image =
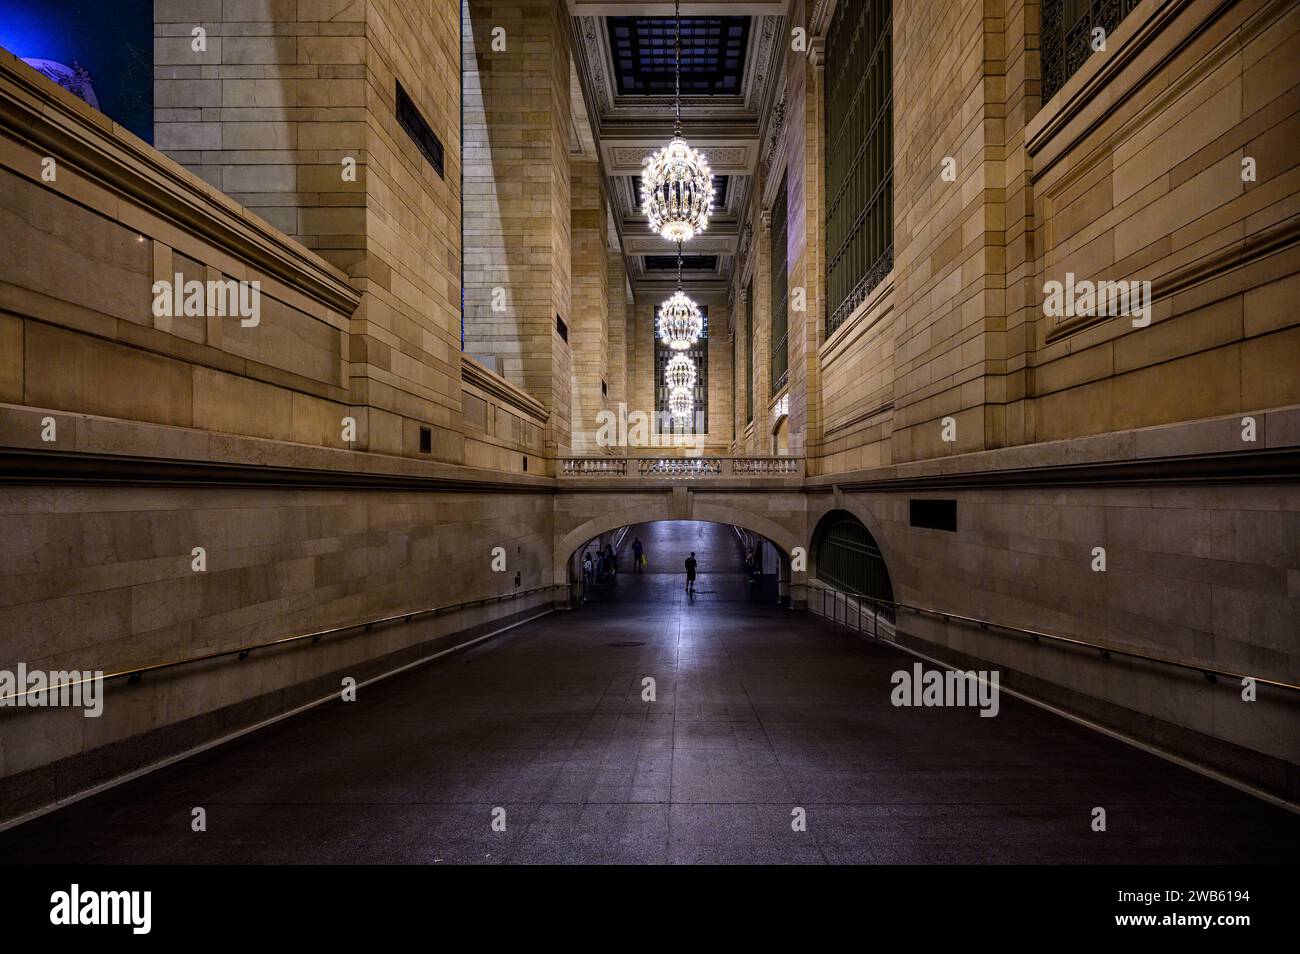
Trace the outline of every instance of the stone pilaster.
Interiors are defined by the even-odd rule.
[[[570,433],[572,332],[567,343],[557,329],[557,316],[570,327],[570,101],[568,36],[563,18],[568,13],[552,0],[517,0],[504,4],[467,0],[462,32],[465,97],[465,349],[545,405],[550,415],[546,447],[551,453],[567,453]]]

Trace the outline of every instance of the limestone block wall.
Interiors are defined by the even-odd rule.
[[[621,287],[610,288],[607,252],[607,224],[608,208],[600,166],[597,161],[584,159],[571,162],[572,202],[571,217],[571,297],[570,343],[572,356],[572,452],[579,455],[592,455],[609,452],[597,445],[598,416],[607,404],[610,343],[610,298],[613,293],[621,297]]]
[[[609,332],[607,374],[608,390],[607,407],[616,410],[620,404],[625,404],[629,401],[628,380],[628,346],[630,322],[633,314],[633,305],[623,256],[617,248],[606,251],[607,272],[606,285],[608,292],[608,322]]]
[[[1294,67],[1300,46],[1300,11],[1294,4],[1249,0],[1221,9],[1197,3],[1142,4],[1109,39],[1107,51],[1089,60],[1029,122],[1024,135],[1030,161],[1035,279],[1025,313],[1025,345],[1032,349],[1024,406],[1026,440],[1042,440],[1300,403],[1300,320],[1293,305],[1300,286],[1300,162],[1293,147],[1300,133],[1300,77]],[[1149,281],[1153,300],[1149,326],[1136,328],[1128,318],[1046,317],[1041,306],[1043,282],[1064,279],[1068,271],[1078,280]]]
[[[376,451],[455,462],[464,458],[460,433],[460,177],[458,13],[454,8],[405,0],[322,0],[298,4],[180,0],[158,5],[155,30],[156,142],[158,148],[343,270],[363,296],[350,330],[348,382],[362,446]],[[443,171],[437,172],[396,119],[396,88],[399,81],[443,146]],[[196,50],[192,29],[205,30],[206,49]],[[420,427],[433,431],[429,450],[421,450]]]
[[[521,590],[551,582],[550,496],[525,493],[477,493],[171,486],[139,489],[100,487],[10,489],[1,502],[0,667],[117,671],[409,611],[513,592],[518,570]],[[286,648],[145,677],[137,687],[118,682],[106,689],[104,715],[90,720],[74,709],[31,709],[9,712],[0,731],[0,775],[6,779],[0,817],[35,807],[104,779],[97,771],[120,772],[276,713],[292,704],[338,691],[342,675],[361,679],[443,644],[458,630],[550,606],[550,592],[479,609]],[[506,572],[490,572],[493,546],[506,550]],[[206,549],[206,571],[193,571],[192,547]],[[62,760],[93,753],[96,758],[59,769]]]
[[[781,130],[791,140],[783,155],[787,186],[787,261],[789,302],[787,306],[788,412],[788,453],[804,457],[809,451],[809,435],[819,430],[821,381],[815,357],[825,297],[821,240],[821,213],[824,203],[820,190],[821,166],[816,121],[820,108],[815,71],[808,56],[791,52],[786,61],[786,108]],[[804,0],[792,2],[789,14],[792,23],[804,23],[806,15]],[[781,173],[774,167],[769,175],[779,177]]]
[[[5,53],[0,59],[0,183],[5,253],[0,259],[0,445],[6,471],[28,477],[5,493],[0,664],[117,670],[513,590],[514,574],[487,571],[491,546],[502,545],[523,589],[550,583],[550,503],[543,476],[507,476],[541,448],[545,409],[485,372],[467,387],[484,402],[484,432],[468,440],[474,463],[492,472],[420,459],[418,423],[433,416],[411,405],[445,361],[455,361],[456,437],[463,432],[460,356],[446,339],[452,313],[437,303],[457,265],[454,255],[430,252],[458,229],[426,167],[376,108],[368,188],[403,198],[374,202],[365,280],[349,276]],[[340,669],[364,677],[415,657],[459,632],[551,605],[549,592],[296,651],[255,654],[242,664],[189,668],[114,694],[99,721],[58,710],[34,710],[4,723],[0,768],[7,779],[0,815],[28,809],[338,689]],[[155,314],[153,281],[183,279],[258,281],[260,312],[247,326],[238,316]],[[388,443],[358,397],[358,365],[371,368],[398,423]],[[383,64],[407,55],[392,51],[371,61],[375,96],[391,88]],[[389,340],[395,356],[382,362],[373,349]],[[347,417],[357,418],[357,440],[343,437]],[[44,159],[54,159],[57,177],[43,179]]]
[[[41,121],[31,112],[21,133],[10,123],[0,128],[5,255],[0,260],[0,328],[6,345],[0,396],[12,404],[326,447],[345,447],[344,418],[352,414],[347,366],[350,318],[360,298],[339,270],[248,215],[230,199],[116,127],[80,101],[6,54],[0,57],[0,94],[18,111],[45,109]],[[155,308],[154,282],[174,284],[178,273],[183,282],[258,282],[256,315],[166,314]],[[34,431],[6,433],[6,445],[63,449],[71,432],[43,443]],[[106,425],[93,448],[111,453],[115,439]],[[43,160],[52,159],[58,172],[52,182],[42,178]],[[175,446],[158,451],[178,456]]]
[[[895,397],[891,459],[910,460],[966,452],[998,443],[995,420],[989,412],[987,333],[1002,320],[1005,281],[1001,245],[1003,171],[1001,152],[994,144],[1001,141],[1002,22],[984,16],[984,5],[976,0],[957,3],[920,3],[894,4],[894,261],[896,318],[894,352]],[[956,160],[956,180],[948,183],[939,176],[946,156]],[[944,442],[941,421],[945,416],[956,420],[956,441]]]
[[[312,0],[299,4],[262,0],[168,0],[154,4],[155,146],[243,205],[347,271],[354,269],[364,253],[367,83],[365,73],[367,12],[372,0]],[[359,172],[354,182],[343,179],[342,158],[355,157]],[[195,28],[203,30],[202,49],[196,49]]]
[[[546,424],[546,409],[537,401],[491,372],[470,356],[462,356],[462,428],[465,444],[465,464],[472,467],[531,474],[554,474],[554,462],[545,457],[544,439]]]
[[[433,458],[453,462],[463,461],[460,397],[460,161],[457,11],[449,4],[430,5],[412,0],[370,0],[366,19],[367,135],[367,256],[364,274],[355,277],[364,294],[353,339],[352,374],[357,400],[370,408],[374,450],[418,456],[418,423],[431,424]],[[398,81],[444,144],[443,171],[440,175],[397,121],[396,88]],[[395,430],[402,427],[400,445]]]
[[[1300,496],[1292,483],[1186,483],[1175,488],[1117,481],[1017,488],[998,478],[1019,468],[1124,459],[1133,471],[1182,441],[1229,451],[1237,442],[1234,418],[962,457],[964,486],[944,486],[934,465],[898,467],[885,476],[809,497],[808,527],[831,509],[846,509],[862,518],[884,552],[897,601],[1275,679],[1300,683],[1300,611],[1292,581],[1300,567]],[[1059,647],[903,612],[898,626],[913,646],[969,666],[973,660],[1004,668],[1006,683],[1109,725],[1295,797],[1294,765],[1300,764],[1300,702],[1295,693],[1261,688],[1258,702],[1243,702],[1239,683],[1209,684],[1197,671],[1183,672]],[[910,499],[936,497],[956,500],[957,530],[953,532],[911,526]],[[1294,440],[1296,411],[1263,414],[1278,446]],[[1105,548],[1105,571],[1095,571],[1095,546]]]
[[[1296,276],[1296,159],[1279,144],[1295,140],[1295,71],[1288,68],[1299,29],[1293,4],[1256,0],[1217,6],[1190,2],[1142,3],[1047,104],[1039,97],[1039,4],[1018,0],[990,19],[979,4],[894,4],[895,271],[831,340],[805,333],[807,376],[791,406],[820,407],[820,418],[810,418],[811,472],[832,473],[1000,447],[1296,404],[1296,318],[1285,305]],[[815,41],[807,59],[787,54],[787,83],[806,85],[786,110],[803,110],[804,121],[786,124],[786,162],[805,165],[804,211],[794,216],[808,232],[790,247],[792,286],[817,254],[817,179],[807,174],[823,141],[816,37],[827,29],[824,18],[808,24]],[[1129,318],[1071,318],[1043,315],[1044,284],[1070,272],[1079,280],[1150,280],[1153,300],[1150,326],[1134,327]],[[943,441],[942,421],[955,419],[955,441]],[[954,181],[939,175],[947,157],[953,158]]]
[[[892,277],[886,279],[820,349],[815,360],[820,377],[824,414],[821,423],[818,457],[812,462],[814,472],[827,474],[889,465],[894,403],[894,373],[895,315]]]
[[[465,352],[496,357],[507,380],[543,403],[552,417],[546,447],[551,454],[568,447],[571,423],[572,345],[557,333],[556,317],[571,325],[570,290],[570,87],[568,38],[562,17],[568,14],[553,0],[524,0],[506,5],[468,2],[464,5],[465,171]],[[503,30],[505,49],[493,49],[493,30]]]

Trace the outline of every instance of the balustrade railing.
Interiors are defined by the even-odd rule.
[[[566,458],[562,460],[562,476],[622,476],[626,474],[628,459],[612,457],[597,457],[595,458]]]
[[[697,480],[734,476],[743,477],[802,477],[804,473],[804,459],[800,457],[779,456],[771,457],[609,457],[562,458],[560,462],[560,477],[631,478],[638,477],[652,479]]]
[[[752,475],[799,475],[803,462],[802,458],[782,457],[753,457],[749,458],[733,458],[733,473]]]
[[[721,463],[718,459],[700,458],[648,458],[639,460],[639,472],[641,476],[687,478],[717,476],[721,474]]]

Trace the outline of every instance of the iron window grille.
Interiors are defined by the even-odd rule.
[[[1043,0],[1041,7],[1040,61],[1042,74],[1041,102],[1051,99],[1092,54],[1093,31],[1100,27],[1108,37],[1138,4],[1141,0]]]
[[[837,6],[828,31],[826,51],[826,104],[827,262],[827,338],[834,332],[893,268],[893,224],[892,0],[843,0]]]
[[[771,213],[771,353],[770,357],[771,377],[771,394],[776,395],[787,382],[788,366],[788,310],[787,237],[787,183],[784,173]]]

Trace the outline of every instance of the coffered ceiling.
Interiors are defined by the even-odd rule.
[[[682,84],[681,117],[685,138],[706,156],[715,175],[715,207],[708,229],[682,249],[688,257],[683,274],[701,291],[725,287],[739,245],[740,221],[762,153],[762,139],[782,84],[777,73],[786,2],[715,2],[682,4]],[[675,246],[652,233],[640,209],[639,184],[643,160],[671,139],[674,125],[674,27],[672,3],[569,0],[575,43],[575,68],[596,149],[607,181],[612,215],[634,284],[647,289],[676,282]],[[664,268],[661,256],[673,256],[673,268]]]

